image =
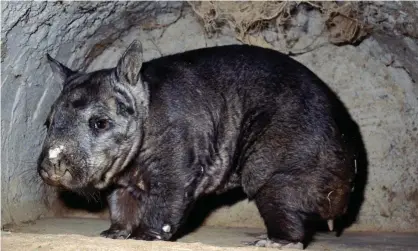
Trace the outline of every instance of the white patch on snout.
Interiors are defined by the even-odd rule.
[[[61,144],[60,146],[53,149],[49,150],[48,155],[49,153],[49,159],[53,159],[57,158],[57,156],[61,153],[64,148],[63,144],[62,146]]]
[[[167,233],[171,231],[171,226],[167,224],[165,224],[162,228],[163,231]]]

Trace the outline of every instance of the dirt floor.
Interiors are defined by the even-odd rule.
[[[247,247],[242,242],[255,240],[255,236],[263,234],[263,229],[203,227],[175,242],[165,242],[159,241],[149,242],[133,240],[114,240],[98,237],[99,233],[110,225],[106,220],[86,219],[72,219],[44,219],[17,227],[13,227],[2,232],[2,250],[41,250],[45,251],[54,250],[68,251],[73,250],[162,250],[182,251],[209,250],[215,251],[222,250],[228,251],[233,250],[246,251],[257,250],[261,251],[278,250],[265,248]],[[332,234],[318,234],[313,242],[308,246],[307,250],[318,250],[325,251],[338,250],[349,251],[353,250],[370,251],[393,251],[397,250],[408,251],[418,251],[418,233],[406,233],[402,234],[384,233],[346,232],[340,237],[336,237]]]

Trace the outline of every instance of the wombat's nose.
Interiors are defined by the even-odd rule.
[[[61,146],[54,148],[50,149],[46,155],[43,158],[39,167],[39,173],[45,182],[51,185],[60,185],[63,181],[67,181],[71,180],[71,176],[67,168],[65,163],[62,163],[62,150],[65,149]]]
[[[40,174],[44,181],[50,185],[59,185],[60,183],[60,181],[63,175],[56,174],[55,172],[50,169],[47,172],[47,170],[42,168],[41,170],[40,168]]]
[[[63,182],[71,180],[71,175],[68,169],[61,169],[46,165],[42,165],[39,170],[39,173],[42,178],[47,184],[55,186],[62,185]]]

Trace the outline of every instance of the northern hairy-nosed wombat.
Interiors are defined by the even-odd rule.
[[[315,218],[331,221],[345,213],[350,196],[356,171],[356,139],[349,128],[356,125],[335,94],[315,75],[303,65],[285,55],[273,50],[245,45],[234,45],[200,49],[162,57],[143,63],[141,42],[133,41],[114,68],[85,73],[71,70],[47,55],[53,70],[61,76],[64,83],[62,93],[53,105],[47,123],[47,135],[39,161],[38,173],[47,183],[74,191],[90,187],[112,189],[108,199],[111,217],[111,227],[100,235],[112,238],[133,238],[149,240],[159,239],[168,240],[173,236],[187,217],[196,200],[203,195],[241,187],[249,199],[254,201],[266,225],[268,238],[253,243],[258,246],[289,247],[301,247],[306,240],[305,221]]]

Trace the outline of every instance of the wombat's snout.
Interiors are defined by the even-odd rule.
[[[65,186],[70,183],[73,178],[69,170],[70,166],[64,154],[65,148],[62,144],[58,146],[50,148],[41,155],[40,162],[38,169],[39,174],[46,183],[50,185],[57,186],[61,185]]]

